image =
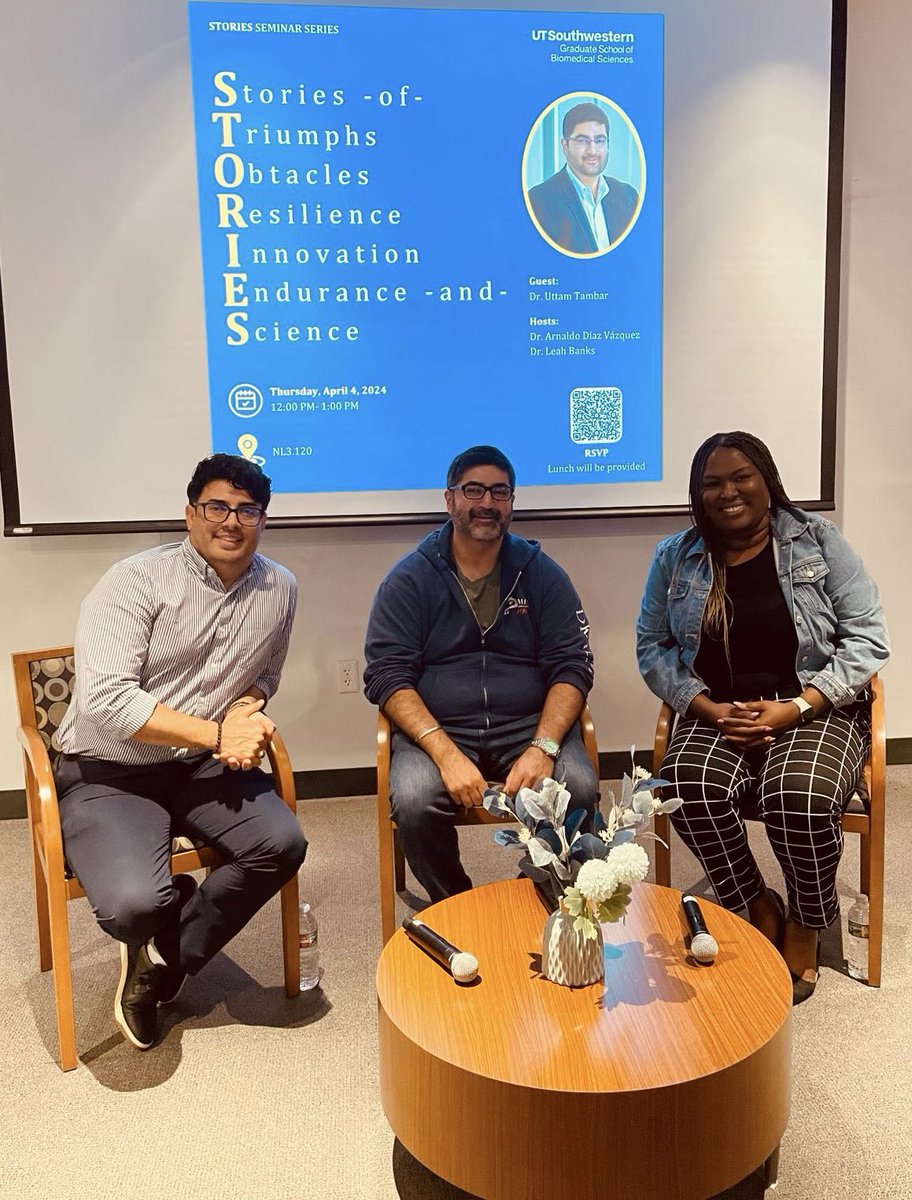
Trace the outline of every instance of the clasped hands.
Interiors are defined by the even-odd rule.
[[[716,705],[717,713],[712,722],[719,727],[725,739],[739,749],[744,751],[765,748],[781,734],[796,727],[801,722],[801,715],[796,705],[788,701],[761,700]]]
[[[482,806],[484,791],[489,787],[488,782],[475,765],[463,752],[453,745],[451,750],[438,765],[444,786],[455,804],[468,808]],[[503,785],[503,792],[512,797],[523,787],[534,787],[539,780],[552,774],[554,766],[553,760],[539,748],[530,746],[514,761]]]
[[[276,727],[269,717],[261,711],[266,700],[258,699],[246,704],[234,704],[227,712],[222,722],[221,744],[219,752],[213,756],[233,770],[247,770],[260,765]]]

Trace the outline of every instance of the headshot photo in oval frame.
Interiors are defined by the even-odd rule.
[[[530,219],[541,237],[556,250],[569,257],[586,259],[600,257],[619,246],[633,229],[641,210],[646,186],[645,154],[637,131],[627,114],[610,98],[595,92],[573,92],[558,97],[537,116],[525,143],[521,166],[523,195]]]

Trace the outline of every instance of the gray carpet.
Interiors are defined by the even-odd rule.
[[[143,1055],[122,1041],[110,1011],[118,972],[116,948],[96,927],[86,902],[70,904],[79,1067],[67,1075],[58,1070],[51,976],[37,972],[26,822],[0,822],[0,1062],[0,1195],[48,1200],[181,1200],[206,1194],[233,1200],[319,1197],[330,1200],[463,1200],[465,1194],[431,1175],[393,1139],[378,1097],[374,969],[379,949],[374,798],[304,801],[299,813],[311,845],[306,867],[307,893],[319,915],[325,990],[289,1002],[282,991],[278,912],[274,901],[185,990],[167,1021],[163,1044]],[[909,931],[908,845],[912,842],[912,766],[889,772],[886,941],[883,988],[871,990],[845,975],[837,928],[825,938],[822,979],[814,998],[795,1012],[793,1116],[782,1147],[778,1200],[903,1198],[912,1195],[912,1030],[906,997],[912,971]],[[465,857],[476,882],[513,875],[516,853],[492,845],[490,829],[464,830]],[[700,887],[699,871],[680,843],[675,843],[675,884]],[[848,838],[840,889],[850,895],[857,869],[857,838]],[[763,1192],[755,1175],[727,1193],[726,1200],[756,1200]],[[617,1131],[594,1131],[593,1153],[618,1153]],[[766,869],[771,860],[757,829],[758,852]]]

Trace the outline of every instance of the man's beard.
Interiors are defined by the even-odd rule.
[[[495,540],[501,538],[508,530],[510,523],[510,514],[498,510],[478,507],[474,507],[466,513],[455,513],[452,518],[455,527],[461,535],[478,540]],[[491,523],[486,525],[475,524],[481,518]]]

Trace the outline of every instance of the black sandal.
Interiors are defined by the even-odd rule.
[[[816,963],[816,968],[813,980],[806,979],[802,976],[797,976],[791,972],[793,984],[793,1006],[803,1003],[813,995],[819,980],[820,970],[821,946],[820,936],[818,932]]]

